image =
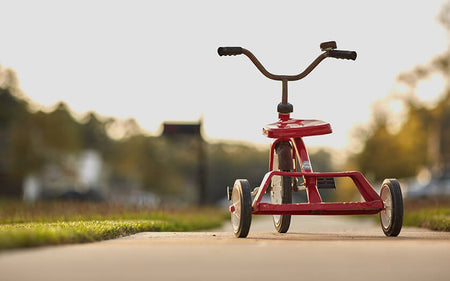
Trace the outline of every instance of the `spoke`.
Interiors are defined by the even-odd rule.
[[[235,232],[236,231],[237,231],[239,227],[241,216],[241,210],[240,191],[239,193],[238,189],[233,189],[232,196],[232,206],[234,206],[235,210],[232,214],[231,221],[232,219],[232,226]]]
[[[392,218],[392,197],[390,193],[390,189],[387,187],[383,188],[382,188],[380,196],[381,196],[385,208],[381,213],[381,219],[383,227],[387,228],[390,226]]]

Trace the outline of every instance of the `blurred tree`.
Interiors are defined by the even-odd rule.
[[[101,152],[104,154],[107,152],[111,144],[111,140],[107,132],[107,127],[109,122],[112,122],[112,119],[108,119],[105,121],[101,121],[94,112],[89,112],[86,116],[82,121],[81,131],[82,139],[82,147],[85,149],[94,149]]]
[[[422,126],[427,129],[427,136],[424,137],[428,144],[427,155],[427,163],[435,176],[439,176],[443,174],[450,174],[450,135],[449,130],[450,116],[449,112],[450,108],[450,0],[442,8],[438,19],[447,31],[448,45],[445,52],[434,57],[428,64],[420,65],[409,71],[402,73],[398,76],[398,80],[406,84],[414,91],[417,85],[423,80],[435,73],[440,74],[444,79],[446,83],[444,91],[443,97],[434,109],[429,110]],[[412,106],[413,110],[419,106]]]
[[[268,169],[268,160],[269,154],[268,150],[263,150],[246,145],[238,144],[217,143],[208,145],[208,169],[209,173],[208,178],[208,197],[210,202],[214,202],[226,198],[226,187],[234,184],[235,179],[242,178],[248,179],[252,188],[260,185],[263,178]]]
[[[21,181],[27,174],[35,172],[39,170],[45,162],[45,152],[42,140],[42,136],[40,131],[36,126],[33,115],[28,114],[25,120],[21,121],[19,126],[15,127],[10,131],[12,138],[12,144],[9,150],[9,154],[11,161],[12,174]]]
[[[430,163],[433,169],[432,170],[436,176],[446,175],[450,175],[450,87],[448,87],[444,98],[431,112],[434,119],[433,125],[429,140],[429,157]]]
[[[81,132],[81,125],[72,116],[67,106],[64,102],[60,102],[57,106],[55,110],[47,114],[41,114],[37,115],[38,120],[44,141],[45,144],[49,149],[56,150],[63,152],[78,152],[81,148],[82,143]]]
[[[18,123],[23,119],[27,111],[27,102],[17,97],[15,94],[18,90],[18,83],[16,74],[13,70],[9,69],[3,69],[0,64],[0,129],[5,129]]]
[[[3,69],[0,65],[0,193],[11,195],[20,195],[20,187],[21,181],[15,173],[14,164],[14,155],[10,153],[15,142],[14,141],[14,131],[21,129],[22,124],[27,114],[27,102],[17,98],[14,94],[17,90],[18,86],[17,78],[15,72],[9,69]]]
[[[409,116],[399,132],[394,134],[389,131],[386,119],[381,117],[375,119],[375,123],[365,136],[363,149],[356,157],[356,163],[359,168],[370,180],[377,181],[381,181],[385,178],[390,177],[396,177],[400,178],[414,176],[417,172],[418,168],[426,163],[427,139],[427,131],[426,127],[428,114],[423,108],[410,108]]]
[[[387,177],[410,177],[415,176],[421,167],[429,167],[437,177],[445,173],[450,173],[450,73],[450,44],[447,51],[434,57],[427,65],[420,65],[409,71],[404,72],[398,75],[398,80],[409,86],[413,93],[418,83],[433,73],[438,73],[444,77],[446,84],[443,96],[434,108],[428,109],[410,94],[404,101],[408,109],[406,121],[397,133],[392,133],[388,130],[386,121],[382,113],[375,114],[375,123],[362,137],[365,148],[352,159],[372,180],[379,181]],[[443,6],[440,15],[440,20],[450,35],[450,1]]]
[[[324,148],[319,148],[318,150],[311,153],[310,158],[313,169],[318,172],[331,172],[336,171],[336,169],[333,165],[332,160],[332,151],[328,150]]]

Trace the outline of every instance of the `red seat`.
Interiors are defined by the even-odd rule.
[[[309,136],[318,135],[322,135],[332,133],[332,130],[330,124],[326,122],[318,120],[306,120],[290,119],[285,121],[281,120],[275,123],[269,124],[263,128],[263,132],[267,137],[272,138],[291,138]]]

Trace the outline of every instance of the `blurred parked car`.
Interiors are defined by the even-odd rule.
[[[450,197],[450,174],[447,174],[440,178],[435,178],[431,179],[429,183],[423,186],[416,188],[408,190],[407,196],[411,198],[419,198],[442,197]]]

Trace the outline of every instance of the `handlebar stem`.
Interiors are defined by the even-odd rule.
[[[287,104],[288,102],[288,80],[282,80],[282,104]]]

